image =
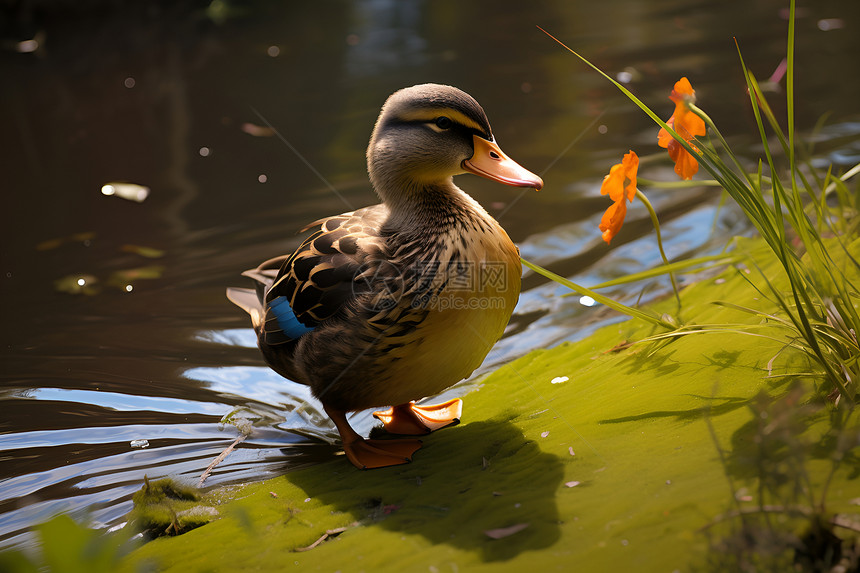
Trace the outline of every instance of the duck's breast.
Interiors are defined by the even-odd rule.
[[[405,315],[420,316],[420,321],[400,340],[402,344],[391,347],[377,362],[391,382],[385,404],[395,404],[436,394],[470,375],[482,362],[492,347],[501,337],[517,303],[521,284],[521,265],[517,249],[503,229],[493,219],[465,224],[442,237],[434,249],[414,261],[411,275],[416,282],[406,289],[398,305]]]

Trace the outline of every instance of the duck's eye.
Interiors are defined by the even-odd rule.
[[[436,118],[434,124],[439,128],[443,130],[447,130],[453,126],[453,121],[449,118],[445,116],[441,116]]]

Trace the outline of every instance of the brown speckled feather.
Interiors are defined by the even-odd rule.
[[[283,258],[274,280],[266,290],[264,300],[266,304],[281,296],[285,297],[299,321],[306,326],[312,328],[344,311],[351,301],[367,290],[367,285],[357,280],[364,268],[382,257],[384,246],[378,231],[385,214],[385,209],[381,205],[319,220],[307,226],[302,231],[317,228],[296,250],[292,255]],[[272,313],[268,311],[261,335],[267,344],[274,345],[290,342],[292,338],[285,334]]]

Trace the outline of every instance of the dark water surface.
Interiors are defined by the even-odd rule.
[[[239,272],[299,244],[297,230],[310,221],[377,202],[365,174],[364,152],[379,106],[399,87],[431,81],[459,86],[482,102],[504,151],[544,178],[547,187],[535,194],[464,175],[456,180],[501,221],[525,257],[587,285],[654,266],[660,261],[647,213],[635,204],[611,250],[602,243],[596,224],[609,202],[598,195],[601,178],[629,147],[661,159],[643,164],[644,177],[674,180],[670,165],[656,146],[656,127],[610,85],[534,27],[539,24],[600,65],[668,118],[673,108],[666,96],[677,78],[688,75],[703,106],[737,145],[755,153],[753,125],[732,38],[737,36],[748,64],[762,80],[776,71],[785,51],[785,6],[777,1],[435,2],[376,0],[350,2],[215,3],[41,2],[2,4],[0,80],[2,354],[0,384],[0,545],[27,544],[29,527],[65,510],[105,527],[120,524],[144,475],[195,479],[241,430],[220,420],[229,413],[254,431],[217,469],[207,484],[263,479],[334,455],[336,433],[303,387],[285,381],[263,366],[246,316],[223,297],[226,286],[243,286]],[[829,125],[818,137],[816,156],[845,167],[858,162],[860,2],[806,0],[798,21],[798,124],[807,131],[827,112]],[[530,350],[581,337],[613,315],[598,307],[586,307],[553,284],[529,275],[508,334],[487,359],[483,371]],[[724,209],[713,227],[718,194],[711,188],[649,193],[663,221],[670,259],[720,250],[730,235],[748,231],[734,210]],[[142,203],[100,192],[109,182],[132,182],[151,189]],[[666,292],[663,282],[617,288],[611,294],[629,302]],[[364,432],[373,422],[363,413],[355,423]]]

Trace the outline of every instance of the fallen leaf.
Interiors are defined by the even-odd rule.
[[[617,344],[608,350],[604,352],[604,354],[617,352],[630,347],[634,344],[626,340],[625,340]]]
[[[530,523],[521,523],[507,527],[488,530],[484,530],[484,534],[493,539],[500,539],[508,537],[517,533],[529,527]]]

